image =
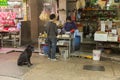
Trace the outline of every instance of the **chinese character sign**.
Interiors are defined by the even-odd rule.
[[[0,0],[0,6],[7,6],[8,4],[8,0]]]

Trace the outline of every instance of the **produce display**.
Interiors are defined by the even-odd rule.
[[[14,21],[16,17],[16,13],[12,12],[0,12],[0,31],[16,31],[15,21],[14,23]]]

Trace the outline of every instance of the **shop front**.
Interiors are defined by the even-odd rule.
[[[87,46],[91,44],[91,43],[95,45],[92,50],[94,49],[98,49],[106,51],[105,52],[109,50],[110,49],[114,49],[115,47],[118,51],[119,53],[120,43],[119,36],[120,36],[119,32],[120,22],[120,2],[115,0],[58,0],[58,4],[59,4],[57,11],[59,16],[59,22],[62,24],[59,26],[63,26],[66,21],[66,16],[71,16],[72,19],[76,24],[80,33],[81,37],[81,44],[87,44]],[[63,4],[65,5],[62,5]]]
[[[92,43],[96,44],[96,42],[102,42],[106,39],[105,43],[106,42],[115,42],[115,46],[114,44],[115,47],[117,42],[117,47],[119,47],[119,37],[120,15],[120,3],[119,1],[111,0],[41,0],[43,1],[37,0],[16,0],[18,1],[10,0],[2,0],[8,2],[2,2],[0,5],[1,6],[0,9],[0,30],[5,30],[12,31],[16,30],[16,19],[19,20],[21,20],[22,25],[21,30],[20,39],[19,46],[22,42],[22,44],[30,43],[31,41],[36,43],[39,35],[39,33],[44,33],[44,25],[48,20],[48,18],[51,13],[56,13],[54,14],[58,15],[59,28],[62,28],[64,24],[66,21],[66,16],[71,16],[72,19],[76,24],[80,33],[81,39],[81,44],[88,43],[86,44]],[[15,38],[14,40],[14,47],[17,44]],[[103,35],[105,38],[104,39],[98,36],[99,35]],[[4,32],[4,34],[2,34],[3,32],[1,34],[1,35],[5,36],[7,32]],[[4,41],[0,41],[3,42],[0,44],[4,45]],[[107,33],[107,37],[104,36]],[[110,46],[113,46],[113,44],[110,44]],[[99,33],[97,32],[98,30],[99,32]],[[12,30],[11,28],[12,26]]]

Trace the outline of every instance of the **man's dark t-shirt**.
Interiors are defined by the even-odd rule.
[[[58,33],[57,29],[57,25],[54,23],[50,21],[50,23],[49,21],[46,25],[46,31],[49,39],[50,38],[56,38]]]

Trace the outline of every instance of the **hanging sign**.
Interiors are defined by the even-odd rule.
[[[0,0],[0,6],[7,6],[8,4],[8,0]]]

